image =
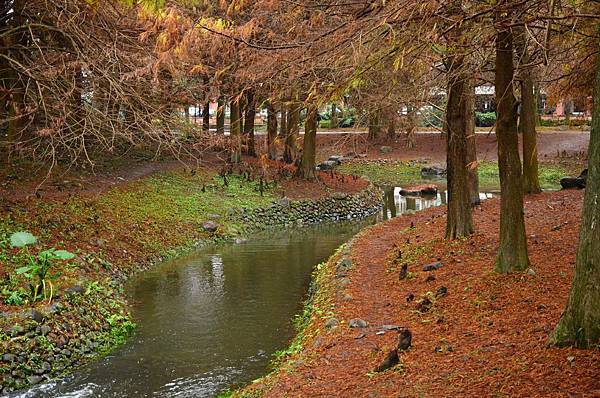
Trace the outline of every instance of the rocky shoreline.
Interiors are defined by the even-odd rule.
[[[104,355],[125,341],[135,326],[130,317],[123,291],[123,284],[129,277],[166,259],[162,256],[149,259],[132,267],[127,274],[118,273],[107,279],[82,282],[56,294],[53,302],[42,307],[29,308],[17,313],[0,313],[4,327],[0,330],[0,392],[4,394],[49,380]],[[299,226],[320,223],[362,219],[375,214],[382,206],[380,190],[371,184],[366,190],[353,194],[333,193],[330,197],[314,200],[297,200],[281,199],[266,207],[232,212],[231,216],[224,218],[223,223],[238,221],[243,223],[245,234],[269,228]],[[230,236],[222,236],[217,233],[192,245],[168,251],[171,258],[204,245],[237,238]]]

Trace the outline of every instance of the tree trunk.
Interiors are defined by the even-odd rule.
[[[287,137],[288,130],[287,129],[287,109],[285,105],[281,105],[280,124],[280,130],[279,134],[283,141],[284,139],[285,141],[285,137]]]
[[[318,110],[316,106],[308,106],[305,124],[305,130],[302,155],[300,166],[298,168],[298,175],[302,178],[309,180],[314,180],[316,175],[315,173],[316,165],[316,144],[317,120]]]
[[[512,35],[510,31],[505,30],[497,32],[496,47],[496,61],[495,86],[497,109],[497,117],[496,132],[498,143],[498,157],[501,191],[500,236],[500,245],[495,268],[495,272],[506,273],[517,270],[524,270],[529,264],[525,231],[523,203],[523,187],[521,175],[521,164],[519,156],[517,129],[517,106],[512,84],[514,76]]]
[[[448,72],[450,74],[449,91],[446,113],[447,135],[447,176],[448,196],[446,234],[446,239],[453,239],[470,235],[474,232],[471,210],[470,183],[467,159],[467,130],[468,104],[467,79],[460,71],[463,64],[462,56],[454,56],[449,63],[451,66]]]
[[[240,112],[239,99],[233,99],[230,104],[230,128],[231,150],[230,162],[236,164],[240,162],[241,158],[241,128],[240,123],[241,119]]]
[[[331,110],[330,125],[329,127],[333,129],[335,129],[339,126],[338,125],[337,108],[336,103],[332,103],[331,106]]]
[[[388,118],[387,123],[387,136],[389,140],[394,140],[396,136],[396,119],[395,115],[392,115]]]
[[[284,161],[291,164],[295,162],[297,154],[296,143],[296,139],[299,134],[299,120],[300,116],[301,104],[297,102],[293,102],[290,106],[288,112],[287,130],[287,134],[285,140],[284,157]]]
[[[268,103],[267,108],[267,151],[269,158],[273,160],[277,158],[277,154],[275,142],[277,138],[277,115],[275,109],[271,103]]]
[[[521,112],[518,125],[518,130],[522,138],[523,164],[522,172],[523,178],[524,193],[537,193],[541,192],[538,175],[538,165],[536,127],[536,98],[534,92],[534,85],[531,68],[528,64],[530,63],[530,59],[528,49],[525,28],[519,28],[515,42],[515,47],[519,55],[520,62],[519,66],[521,99]]]
[[[202,112],[202,130],[205,134],[210,132],[210,102],[206,102],[204,105]]]
[[[216,133],[219,135],[224,135],[225,131],[225,107],[226,107],[224,99],[220,96],[217,101],[216,125]]]
[[[406,145],[409,148],[416,148],[416,139],[415,135],[417,126],[416,125],[416,110],[411,106],[407,106],[407,125],[406,134],[407,138]]]
[[[246,105],[244,127],[244,134],[246,138],[247,146],[247,154],[254,157],[256,156],[255,143],[255,124],[256,106],[254,94],[251,90],[246,93]]]
[[[376,140],[379,136],[381,129],[380,123],[381,123],[381,110],[377,110],[369,114],[368,139],[370,141]]]
[[[582,218],[574,277],[567,305],[556,328],[550,337],[549,342],[558,346],[572,345],[584,348],[590,348],[600,344],[600,61],[597,65],[592,126],[588,154],[588,172],[587,183],[583,207]]]
[[[476,206],[480,204],[478,170],[477,151],[475,127],[475,95],[473,81],[472,79],[467,79],[466,86],[467,93],[465,94],[466,108],[466,114],[465,118],[466,122],[466,152],[467,166],[469,182],[471,206]]]

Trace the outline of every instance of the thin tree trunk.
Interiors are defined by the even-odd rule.
[[[453,239],[470,235],[474,232],[471,209],[470,184],[467,159],[467,139],[468,95],[466,77],[460,71],[463,65],[462,55],[451,57],[449,63],[450,67],[448,73],[450,74],[449,91],[446,113],[447,135],[447,175],[448,197],[446,231],[445,235],[447,239]]]
[[[388,118],[387,123],[387,136],[389,140],[394,140],[396,136],[396,119],[395,115],[392,115]]]
[[[512,33],[508,30],[504,30],[497,33],[496,44],[496,61],[495,86],[497,109],[497,117],[496,132],[498,143],[498,156],[501,192],[500,235],[500,242],[495,271],[502,273],[506,273],[517,270],[524,270],[529,264],[525,231],[523,201],[523,187],[521,175],[521,164],[519,156],[517,129],[517,106],[512,84],[514,76]]]
[[[246,95],[246,105],[244,127],[244,134],[246,138],[247,142],[247,154],[254,157],[256,156],[255,143],[255,125],[256,105],[253,91],[249,90]]]
[[[416,130],[416,112],[412,106],[407,106],[407,127],[406,134],[407,138],[406,145],[409,148],[416,148],[416,140],[415,136]]]
[[[330,128],[334,129],[338,127],[338,121],[337,112],[337,108],[336,103],[333,103],[332,102],[331,107],[330,127]]]
[[[230,104],[230,130],[231,148],[231,152],[230,161],[235,164],[239,163],[241,159],[241,128],[240,124],[241,118],[240,114],[239,99],[233,99]]]
[[[275,142],[277,138],[277,115],[275,109],[271,103],[267,103],[267,151],[269,158],[273,160],[276,159],[277,154]]]
[[[216,133],[219,135],[224,135],[225,131],[225,108],[226,106],[223,97],[219,97],[217,101],[216,125]]]
[[[24,81],[25,77],[21,75],[11,66],[9,69],[10,76],[8,80],[9,88],[11,93],[9,99],[8,114],[7,141],[14,144],[18,139],[23,137],[25,122],[24,118],[25,110],[25,88],[26,86]],[[18,28],[24,24],[24,0],[14,0],[12,7],[13,16],[10,25],[11,27]],[[23,30],[17,30],[16,33],[10,35],[7,39],[9,48],[20,44],[24,49],[27,45],[27,38]],[[20,53],[8,54],[13,59],[20,61]]]
[[[515,47],[519,55],[520,63],[519,71],[521,79],[520,87],[521,95],[521,112],[518,125],[518,130],[522,137],[523,165],[522,173],[523,177],[523,185],[525,193],[537,193],[541,192],[539,181],[538,172],[537,135],[536,134],[536,98],[534,92],[534,85],[531,68],[528,64],[530,63],[530,59],[527,44],[525,28],[519,28],[515,41]]]
[[[308,106],[305,124],[305,130],[301,162],[298,168],[298,175],[302,178],[309,180],[314,180],[316,175],[315,173],[316,165],[316,142],[317,122],[318,109],[314,106]]]
[[[479,189],[478,168],[477,151],[475,125],[475,95],[473,81],[472,79],[467,79],[466,86],[467,93],[465,94],[466,108],[466,113],[465,117],[466,123],[466,154],[470,193],[471,205],[476,206],[480,204]]]
[[[566,308],[558,324],[549,339],[550,344],[562,346],[569,345],[585,348],[590,348],[600,344],[600,61],[597,65],[592,126],[588,154],[588,176],[582,214],[579,241],[574,277]]]
[[[284,157],[284,161],[291,164],[295,162],[297,154],[296,143],[296,139],[299,134],[299,122],[300,116],[301,104],[297,102],[293,102],[290,106],[288,112],[287,131],[287,135],[285,140]]]
[[[202,130],[205,134],[210,132],[210,102],[206,102],[204,105],[202,112]]]
[[[284,141],[286,136],[287,137],[288,130],[287,129],[287,109],[285,105],[281,105],[280,120],[280,128],[279,135]]]
[[[368,139],[370,141],[376,140],[379,136],[381,129],[381,110],[377,110],[369,114]]]

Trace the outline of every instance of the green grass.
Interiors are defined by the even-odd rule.
[[[370,163],[348,163],[340,166],[339,171],[344,173],[365,176],[373,182],[377,184],[402,186],[441,182],[445,184],[445,180],[436,180],[422,179],[420,171],[424,164],[413,162],[406,162],[384,163],[372,162]],[[571,167],[558,164],[540,164],[539,169],[540,186],[544,189],[560,189],[559,179],[570,174],[577,173]],[[481,190],[499,190],[500,186],[498,167],[497,162],[479,162],[478,173]]]

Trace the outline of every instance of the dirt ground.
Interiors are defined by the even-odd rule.
[[[177,159],[166,157],[155,159],[146,156],[123,158],[98,163],[94,169],[86,168],[70,168],[55,166],[49,175],[49,165],[17,165],[0,169],[0,198],[13,201],[24,200],[33,196],[49,198],[60,198],[75,194],[85,195],[98,193],[110,188],[157,173],[183,168],[207,167],[217,171],[221,170],[228,155],[224,152],[208,152],[199,154],[196,159],[187,158]],[[403,160],[416,159],[427,159],[434,163],[445,163],[445,141],[439,133],[416,133],[416,147],[407,148],[404,137],[400,137],[393,141],[383,141],[375,143],[367,143],[365,134],[351,133],[337,134],[318,134],[317,139],[317,158],[320,162],[332,155],[365,154],[367,159],[375,159],[382,158]],[[562,157],[581,158],[586,153],[589,140],[589,132],[576,131],[560,132],[542,132],[538,136],[538,150],[541,161]],[[362,188],[360,184],[356,186],[349,180],[342,181],[339,176],[328,179],[326,175],[322,175],[322,181],[318,183],[283,182],[283,191],[289,197],[294,198],[323,196],[332,191],[352,192]],[[483,160],[497,160],[497,146],[495,134],[477,133],[478,159]],[[243,159],[257,170],[261,167],[258,159],[247,158]],[[379,151],[382,144],[393,147],[392,153],[383,154]],[[264,146],[264,136],[257,136],[258,147]],[[280,168],[280,165],[271,165],[272,168]]]
[[[335,301],[335,317],[347,323],[328,331],[320,324],[311,326],[307,334],[320,329],[319,337],[307,340],[303,353],[291,372],[282,371],[267,396],[272,397],[459,397],[468,395],[474,397],[600,397],[600,349],[547,348],[546,342],[566,303],[573,273],[583,191],[562,191],[525,197],[525,208],[531,272],[500,275],[492,272],[498,243],[499,199],[486,200],[473,214],[477,232],[470,238],[453,242],[444,242],[445,209],[438,208],[408,217],[404,216],[377,225],[359,234],[352,247],[353,270],[349,274],[350,283]],[[396,325],[411,329],[413,336],[413,347],[401,354],[401,365],[382,373],[372,372],[397,343],[397,331],[376,334],[382,325]],[[364,329],[348,329],[347,322],[355,318],[366,320],[369,326]],[[429,311],[419,312],[418,302],[428,296],[434,304]],[[424,272],[423,265],[440,261],[443,267],[433,272]],[[399,281],[399,272],[401,264],[408,264],[408,278]],[[447,295],[436,294],[443,285],[447,290]]]

